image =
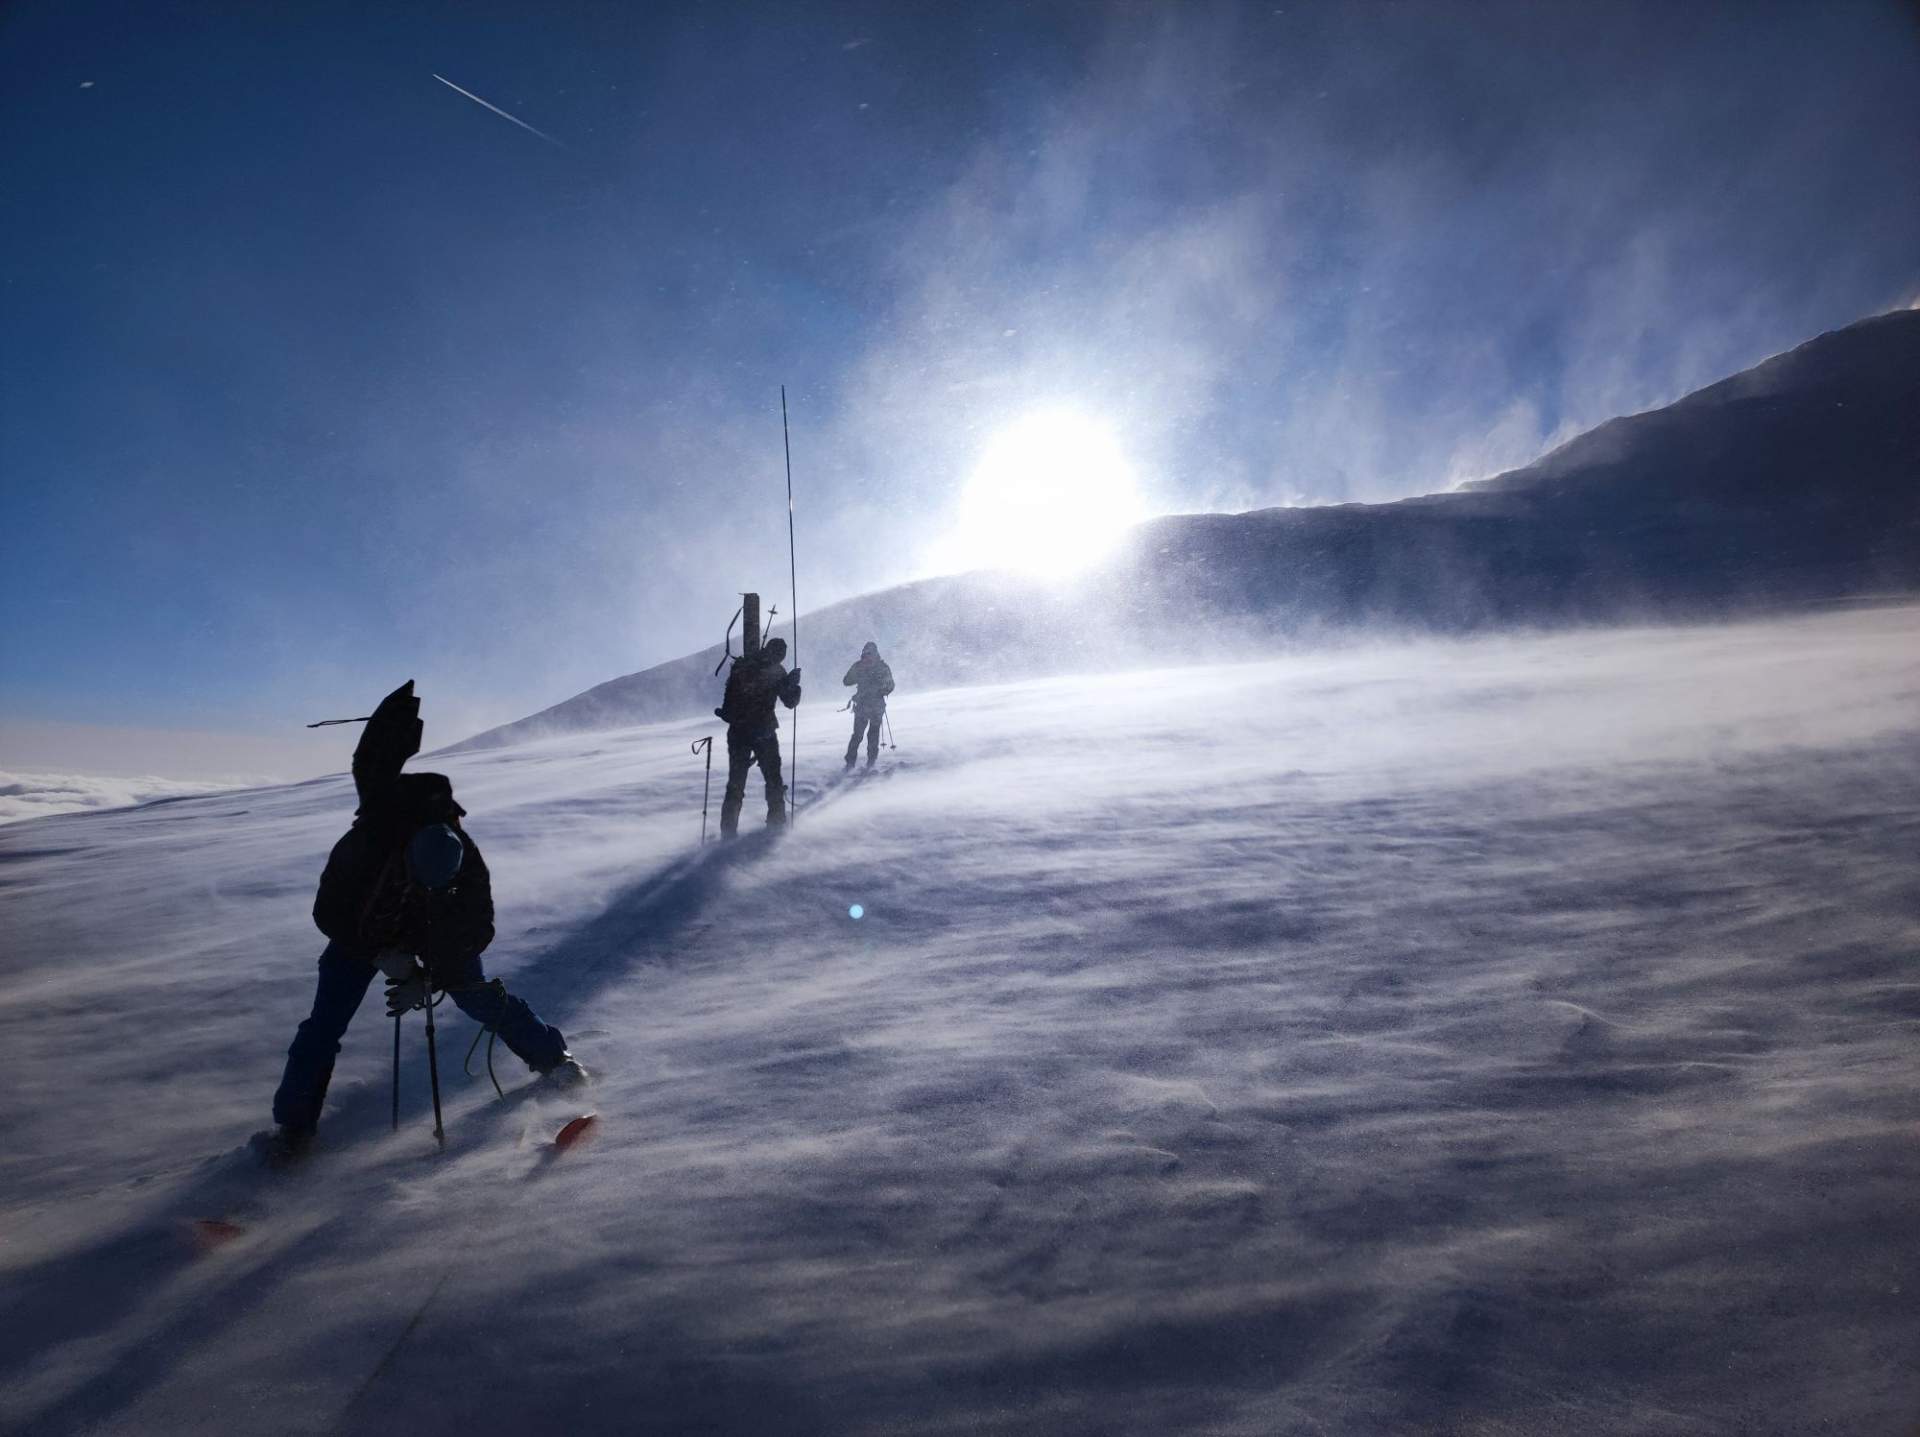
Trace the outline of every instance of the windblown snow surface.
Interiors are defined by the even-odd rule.
[[[1475,641],[898,697],[898,742],[872,778],[830,787],[847,722],[816,696],[801,708],[797,829],[698,852],[701,724],[660,725],[444,759],[495,872],[502,927],[489,966],[566,1029],[597,1083],[598,1140],[557,1155],[550,1139],[579,1105],[535,1100],[503,1050],[507,1103],[459,1072],[473,1024],[442,1009],[449,1144],[434,1152],[419,1018],[406,1028],[402,1132],[388,1134],[391,1025],[369,1000],[342,1053],[321,1152],[298,1174],[265,1175],[248,1158],[322,946],[307,917],[315,875],[353,805],[344,778],[30,821],[0,831],[0,1051],[7,1055],[0,1167],[0,1429],[37,1433],[1897,1433],[1920,1419],[1920,873],[1920,610],[1909,606],[1731,627]],[[239,1237],[194,1240],[193,1219],[230,1219]]]

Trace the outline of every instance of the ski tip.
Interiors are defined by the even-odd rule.
[[[201,1218],[189,1221],[186,1225],[186,1238],[196,1252],[203,1254],[214,1252],[245,1236],[246,1229],[240,1225],[225,1219]]]
[[[597,1130],[597,1114],[589,1113],[574,1118],[563,1126],[554,1139],[554,1148],[559,1151],[565,1151],[590,1139]]]

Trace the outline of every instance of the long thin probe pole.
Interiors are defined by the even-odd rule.
[[[790,573],[793,637],[793,667],[799,670],[797,582],[797,564],[795,556],[793,493],[789,428],[785,387],[781,385],[783,432],[783,449],[785,456],[789,525]],[[788,768],[789,792],[789,822],[797,815],[797,706],[793,711],[793,749]]]

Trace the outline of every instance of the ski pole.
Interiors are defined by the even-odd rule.
[[[430,988],[425,1001],[426,1021],[426,1035],[429,1060],[430,1081],[435,1122],[434,1134],[437,1142],[444,1148],[444,1132],[437,1067],[436,1033],[433,1012],[434,1005]]]
[[[889,743],[888,744],[890,751],[897,750],[897,744],[894,740],[893,735],[893,731],[890,718],[890,713],[883,711],[883,718],[887,726]]]
[[[435,1138],[443,1150],[445,1141],[437,1067],[437,1055],[430,957],[431,949],[431,921],[433,896],[430,892],[427,897],[427,912],[424,947],[426,951],[420,959],[425,977],[425,996],[426,1034],[429,1062],[430,1082],[435,1122]]]
[[[793,495],[789,430],[785,387],[781,385],[783,435],[787,488],[790,550],[790,577],[792,604],[791,623],[794,631],[792,648],[793,666],[797,671],[800,667],[798,640],[797,568],[795,556]],[[788,770],[789,807],[790,823],[797,814],[797,706],[793,711],[792,741],[793,749]]]
[[[399,1126],[399,1075],[401,1028],[401,1015],[397,1012],[394,1016],[394,1036],[392,1082],[392,1130],[397,1133]]]
[[[705,777],[703,789],[702,826],[701,830],[700,845],[704,848],[709,808],[713,737],[709,735],[691,744],[692,753],[699,754],[704,746],[706,757]]]

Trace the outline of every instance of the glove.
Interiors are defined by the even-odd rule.
[[[413,975],[416,970],[416,961],[413,953],[397,948],[388,948],[377,954],[374,961],[390,982],[401,982]]]
[[[362,805],[378,801],[395,781],[406,761],[420,751],[424,726],[418,715],[420,702],[414,693],[411,679],[381,700],[371,715],[353,754],[352,772]]]
[[[424,1008],[427,1004],[429,995],[426,973],[421,969],[416,969],[412,976],[403,980],[389,980],[386,989],[386,1002],[389,1016],[397,1017],[415,1008]]]

